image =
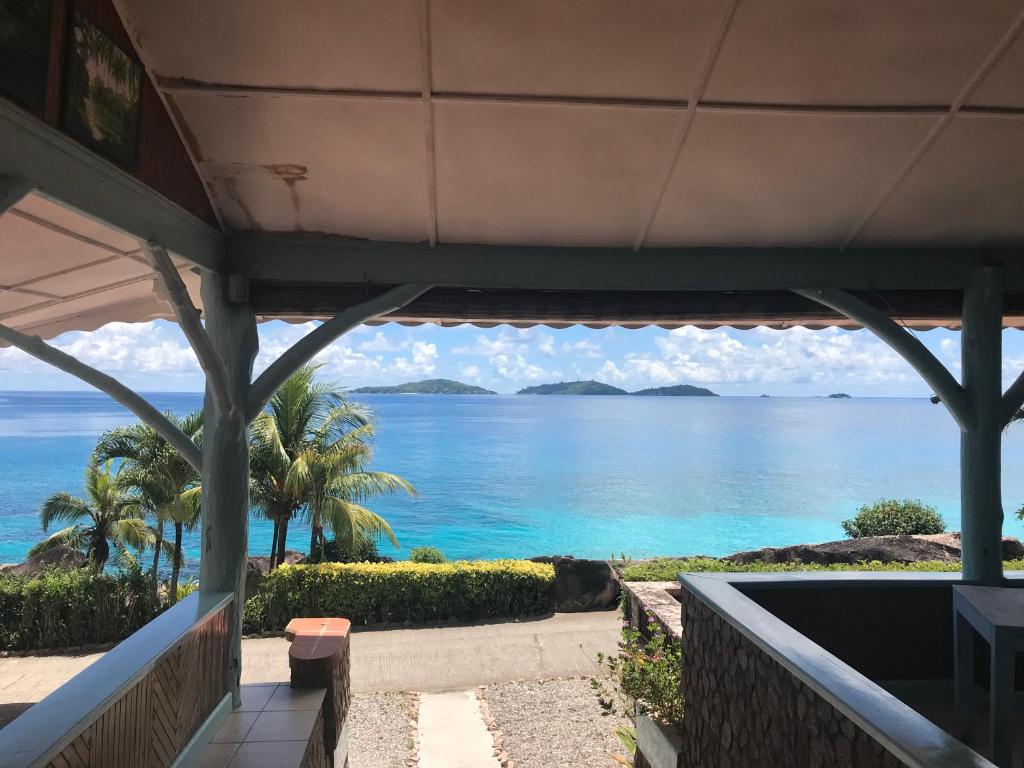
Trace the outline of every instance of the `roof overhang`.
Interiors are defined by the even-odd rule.
[[[924,15],[916,6],[840,0],[823,14],[816,0],[771,0],[761,4],[644,0],[631,4],[530,0],[495,5],[462,0],[389,0],[375,4],[313,0],[302,8],[263,1],[246,7],[188,0],[175,4],[114,0],[120,17],[227,231],[225,235],[43,122],[0,100],[0,173],[26,178],[35,192],[0,219],[0,322],[47,335],[112,319],[142,320],[169,315],[135,249],[141,239],[165,245],[194,285],[193,266],[244,275],[260,316],[299,319],[329,315],[355,299],[407,281],[439,286],[390,318],[403,322],[628,325],[849,325],[845,319],[788,291],[832,286],[852,292],[916,327],[957,326],[961,292],[975,266],[1002,264],[1007,277],[1006,326],[1024,325],[1024,90],[1024,11],[1008,0],[980,4],[941,0]]]

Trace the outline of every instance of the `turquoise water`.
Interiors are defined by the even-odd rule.
[[[437,545],[451,557],[497,557],[563,553],[584,556],[679,554],[720,555],[743,549],[842,538],[840,523],[861,504],[882,497],[917,497],[938,507],[953,528],[959,528],[958,432],[950,416],[924,399],[540,397],[514,396],[383,396],[361,396],[379,417],[376,468],[396,472],[413,482],[421,496],[378,500],[370,506],[390,520],[403,546],[395,552],[386,544],[381,553],[402,557],[415,545]],[[0,393],[0,562],[18,561],[41,536],[36,514],[44,498],[57,490],[81,491],[82,470],[100,432],[133,419],[104,395],[89,393]],[[1010,513],[1024,503],[1024,427],[1008,433],[1004,453],[1004,501]],[[200,394],[149,394],[156,407],[182,413],[201,406]],[[263,554],[269,550],[270,524],[251,522],[250,551]],[[304,550],[308,545],[308,529],[292,524],[289,546]],[[1005,533],[1021,536],[1024,526],[1009,518]],[[198,534],[186,539],[190,555],[198,554]]]

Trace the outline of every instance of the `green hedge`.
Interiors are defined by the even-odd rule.
[[[784,572],[807,571],[886,571],[909,572],[958,572],[962,569],[959,562],[926,561],[906,563],[872,561],[849,564],[818,565],[797,562],[768,564],[761,562],[742,564],[711,558],[660,558],[626,565],[620,570],[624,581],[675,581],[679,572]],[[1024,560],[1004,561],[1004,570],[1024,570]]]
[[[32,578],[0,575],[0,647],[4,650],[32,650],[78,646],[119,641],[134,632],[154,617],[157,612],[152,596],[152,583],[145,574],[131,572],[114,575],[97,575],[87,569],[52,569]]]
[[[514,617],[545,613],[553,611],[554,569],[550,564],[511,560],[426,564],[406,562],[386,563],[362,563],[283,566],[268,574],[257,594],[245,603],[244,628],[247,633],[279,631],[294,617],[336,616],[348,618],[356,625],[392,622],[431,622],[451,619],[470,620],[501,617]]]

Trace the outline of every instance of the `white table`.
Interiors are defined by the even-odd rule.
[[[992,762],[1001,768],[1011,768],[1012,738],[1011,721],[1013,713],[1015,662],[1015,653],[1024,650],[1024,589],[974,586],[953,586],[956,710],[961,739],[969,731],[972,710],[974,681],[974,631],[987,640],[991,649],[990,680],[990,734]]]

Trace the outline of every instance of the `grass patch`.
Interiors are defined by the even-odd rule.
[[[958,572],[962,569],[959,562],[926,561],[909,563],[886,563],[875,561],[845,564],[820,565],[797,562],[768,564],[761,562],[742,564],[711,558],[658,558],[649,561],[630,563],[621,569],[622,578],[626,581],[675,581],[679,572],[702,573],[730,573],[753,572],[778,573],[785,572],[867,571],[874,572]],[[1024,560],[1004,561],[1004,570],[1024,570]]]

